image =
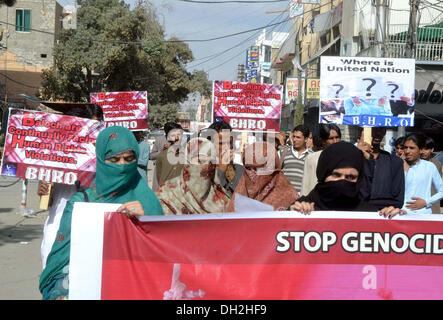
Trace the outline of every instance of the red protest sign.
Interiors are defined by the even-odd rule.
[[[98,121],[70,116],[16,109],[10,109],[9,117],[1,168],[1,174],[20,178],[44,180],[49,182],[73,185],[77,179],[85,186],[89,186],[94,176],[96,167],[95,152],[95,141],[100,131],[105,127]]]
[[[148,110],[147,91],[130,91],[128,92],[110,92],[90,93],[90,102],[97,104],[102,108],[106,127],[116,125],[125,127],[133,131],[148,129]]]
[[[247,83],[231,81],[214,81],[213,88],[213,115],[214,121],[222,120],[230,124],[234,130],[243,131],[280,131],[280,121],[282,102],[282,86],[278,85],[255,83]]]

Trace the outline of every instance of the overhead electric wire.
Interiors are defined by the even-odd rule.
[[[162,40],[162,42],[166,43],[189,42],[208,42],[227,38],[247,33],[262,29],[270,26],[277,25],[281,24],[290,20],[290,17],[280,22],[272,24],[273,25],[262,26],[255,28],[234,33],[207,39],[187,39],[183,40],[179,39],[175,40]],[[143,41],[122,41],[106,40],[102,40],[83,38],[70,37],[70,39],[74,39],[81,40],[96,42],[106,43],[125,44],[143,44]],[[55,33],[45,31],[31,28],[32,29],[28,29],[32,31],[40,32],[52,35],[55,35]],[[15,24],[9,23],[3,22],[5,21],[0,21],[0,23],[8,25],[15,26]]]
[[[305,13],[316,11],[321,8],[325,6],[330,6],[330,3],[324,3],[326,4],[316,6],[313,8],[301,14],[285,20],[281,22],[286,22],[298,17],[304,16]],[[224,62],[218,65],[207,70],[205,71],[208,72],[219,67],[223,65],[239,55],[245,51],[243,49],[243,51],[239,53],[234,56],[229,60],[227,60]],[[298,29],[291,33],[289,33],[288,38],[289,38],[295,33],[300,31],[302,29]],[[282,48],[283,47],[280,47],[277,55],[279,54]],[[275,25],[277,24],[272,24]]]
[[[251,32],[264,29],[264,28],[278,25],[289,21],[291,19],[289,18],[282,21],[268,25],[255,28],[239,32],[226,35],[207,39],[191,40],[192,39],[182,40],[167,40],[164,42],[207,42],[211,41],[218,40],[235,36]]]
[[[236,3],[254,4],[257,3],[272,3],[283,2],[287,2],[287,0],[249,0],[251,1],[245,0],[230,0],[212,1],[192,0],[177,0],[175,1],[192,3],[207,4],[217,4]]]
[[[176,22],[174,18],[174,29],[181,29],[176,27],[193,21],[192,22],[198,21],[200,25],[200,23],[204,21],[209,21],[213,22],[215,18],[216,19],[226,14],[229,16],[229,20],[223,20],[223,24],[227,25],[231,25],[231,22],[234,22],[245,21],[245,17],[244,13],[239,10],[232,10],[232,5],[225,5],[221,7],[223,8],[217,7],[217,11],[215,15],[211,14],[207,14],[209,9],[198,11],[195,12],[201,12],[204,14],[201,16],[195,16],[190,19],[181,20]],[[248,6],[247,16],[248,20],[255,20],[256,18],[261,19],[262,12],[271,5],[267,4],[262,4],[260,5]],[[185,38],[181,32],[179,38]],[[197,32],[201,34],[201,27]],[[185,6],[188,4],[179,4]],[[176,10],[179,10],[183,7],[180,7]],[[256,15],[261,12],[260,16]]]
[[[0,73],[0,76],[2,76],[9,80],[10,81],[11,81],[17,84],[27,87],[34,89],[40,89],[40,87],[37,87],[23,83],[15,80],[6,75],[7,74]]]
[[[226,60],[225,60],[219,64],[210,68],[205,70],[207,72],[211,71],[220,67],[225,64],[229,62],[233,59],[237,57],[241,54],[243,54],[245,53],[245,49],[242,49],[240,52]]]
[[[293,19],[301,16],[305,16],[303,15],[310,12],[317,11],[321,8],[325,6],[330,6],[330,3],[324,3],[326,4],[319,5],[301,14],[288,19],[287,20]],[[208,72],[217,68],[227,63],[244,52],[244,49],[243,51],[239,53],[232,57],[228,60],[226,60],[218,65],[217,65],[206,70],[204,71]],[[288,38],[289,38],[296,33],[300,32],[302,27],[300,24],[300,26],[298,29],[291,33],[289,33]],[[277,56],[281,51],[282,47],[280,47]]]
[[[208,72],[218,68],[225,64],[229,62],[233,59],[240,55],[240,54],[244,54],[245,53],[245,49],[241,49],[243,50],[241,51],[237,54],[233,56],[227,60],[226,60],[223,62],[217,65],[206,70],[204,71]]]
[[[219,17],[226,13],[230,14],[229,20],[225,20],[222,22],[226,25],[231,25],[236,23],[240,21],[244,22],[245,18],[244,13],[242,12],[232,12],[232,6],[226,6],[225,10],[223,9],[217,10],[216,16]],[[214,22],[215,16],[207,13],[206,10],[201,10],[204,14],[201,16],[195,16],[191,18],[180,21],[174,21],[174,29],[180,29],[179,26],[193,22],[198,21],[199,25],[205,21],[209,21]],[[268,5],[264,5],[260,6],[254,6],[253,9],[248,8],[248,18],[253,20],[257,17],[257,13],[262,13]],[[184,35],[191,34],[187,32],[185,33],[180,33],[180,36],[176,36],[179,37],[184,38]],[[192,33],[201,33],[201,27],[197,32],[193,31]],[[240,13],[239,17],[235,14]]]
[[[200,60],[206,60],[204,61],[194,65],[190,65],[186,67],[192,68],[210,61],[231,50],[236,48],[255,37],[260,32],[257,32],[255,33],[239,43],[229,48],[217,53],[212,54],[203,58],[197,59]],[[272,20],[271,21],[270,23],[279,18],[284,14],[282,12],[281,14]],[[198,60],[194,60],[193,62],[197,61]],[[266,29],[267,27],[263,28]]]
[[[291,18],[286,19],[277,23],[265,26],[262,26],[234,33],[216,37],[205,39],[188,39],[166,40],[161,41],[165,43],[190,42],[208,42],[227,38],[247,33],[262,29],[266,27],[270,27],[274,25],[278,25],[286,22],[294,18],[305,15],[303,13]],[[96,42],[104,43],[127,44],[143,44],[143,41],[123,41],[107,40],[103,40],[83,38],[78,38],[73,36],[69,39],[75,39]],[[30,28],[29,30],[43,33],[52,35],[56,35],[55,33],[38,29]],[[15,24],[2,21],[0,23],[8,25],[15,26]],[[327,5],[329,6],[331,4],[327,3],[318,7],[320,8]],[[312,9],[309,11],[313,11]]]

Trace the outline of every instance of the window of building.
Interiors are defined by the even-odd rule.
[[[31,10],[21,9],[16,9],[16,31],[29,32],[31,31]]]
[[[264,52],[264,62],[271,62],[271,47],[269,46],[265,46],[264,49],[265,49]]]
[[[320,36],[320,41],[321,47],[323,47],[330,43],[331,41],[331,33],[329,29],[324,35]]]
[[[333,37],[334,39],[338,37],[341,34],[339,26],[341,25],[337,25],[332,28],[333,33]]]
[[[263,79],[263,83],[270,84],[272,83],[271,79],[269,77],[265,77],[264,75]]]

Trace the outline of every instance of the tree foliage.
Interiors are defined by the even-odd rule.
[[[12,7],[16,2],[16,0],[0,0],[0,6],[5,5],[9,7]]]
[[[294,116],[294,127],[298,125],[300,125],[304,124],[304,106],[302,98],[302,94],[299,94],[298,97],[296,105],[296,108]]]
[[[173,38],[166,42],[164,31],[160,24],[154,7],[146,0],[140,0],[132,10],[123,1],[113,0],[79,0],[77,30],[63,30],[54,49],[55,66],[43,73],[43,88],[40,96],[45,99],[59,99],[71,101],[88,101],[90,92],[117,91],[147,91],[149,103],[153,105],[173,103],[183,100],[190,91],[197,90],[206,90],[209,82],[201,72],[188,73],[184,65],[193,60],[193,55],[188,45]]]
[[[212,95],[212,82],[209,81],[206,72],[205,72],[201,70],[198,70],[194,71],[191,77],[191,91],[193,92],[198,91],[202,95],[208,97]]]
[[[178,120],[178,113],[179,105],[176,103],[169,103],[164,105],[151,105],[149,108],[148,121],[150,129],[163,129],[165,123],[170,121],[175,122]]]

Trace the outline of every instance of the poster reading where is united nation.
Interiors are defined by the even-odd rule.
[[[414,92],[415,76],[415,59],[378,58],[364,57],[331,57],[321,56],[321,63],[320,94],[321,103],[319,115],[319,122],[376,127],[414,126],[414,112],[415,96]]]

